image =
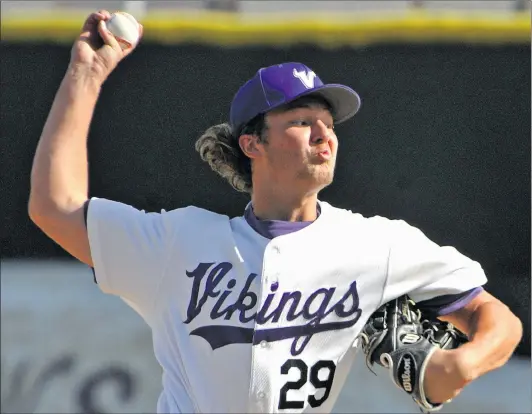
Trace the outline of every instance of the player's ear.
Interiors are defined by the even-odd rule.
[[[256,135],[248,134],[244,134],[239,137],[238,143],[241,149],[245,155],[251,159],[255,159],[260,155],[259,144],[259,137]]]

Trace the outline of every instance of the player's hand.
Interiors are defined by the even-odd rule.
[[[122,50],[119,44],[111,33],[106,29],[105,22],[110,19],[111,13],[105,10],[90,14],[83,25],[80,36],[75,41],[71,51],[70,67],[74,69],[79,74],[87,75],[101,83],[103,83],[118,64],[123,59],[135,49],[136,45],[126,50]],[[142,36],[143,28],[139,23],[140,37]]]
[[[468,367],[467,361],[464,357],[459,348],[452,350],[445,350],[437,349],[429,359],[425,373],[424,384],[425,393],[429,401],[435,404],[444,402],[457,396],[463,389],[466,385],[472,381],[472,377]]]

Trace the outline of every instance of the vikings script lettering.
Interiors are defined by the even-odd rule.
[[[187,317],[184,323],[189,324],[201,313],[205,304],[210,300],[215,301],[209,315],[212,321],[222,319],[231,320],[235,313],[242,324],[255,321],[255,329],[238,326],[216,325],[203,326],[193,330],[189,334],[200,336],[210,343],[213,350],[230,344],[241,343],[259,343],[264,340],[271,342],[285,339],[294,338],[291,348],[292,355],[300,355],[314,334],[326,331],[343,329],[353,326],[359,319],[362,312],[359,306],[359,298],[355,280],[351,283],[348,289],[336,303],[330,304],[337,288],[333,287],[321,287],[305,298],[300,291],[286,292],[277,292],[279,285],[273,284],[270,288],[270,292],[257,311],[258,297],[250,288],[258,274],[250,273],[235,303],[226,303],[236,284],[236,280],[226,277],[234,267],[230,262],[213,263],[201,263],[192,271],[186,273],[193,281],[190,301],[187,310]],[[267,329],[260,329],[260,326],[270,322],[277,322],[282,318],[290,322],[300,318],[307,323],[302,325]],[[327,316],[334,314],[341,319],[333,322],[322,323]],[[278,305],[271,307],[275,297],[280,298]],[[203,290],[201,290],[202,281],[205,281]],[[317,310],[310,311],[318,304]],[[225,290],[222,285],[228,286]]]

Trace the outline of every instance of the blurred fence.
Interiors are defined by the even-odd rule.
[[[68,10],[96,10],[102,8],[110,10],[121,10],[135,12],[140,17],[151,11],[175,9],[173,10],[220,10],[243,13],[265,13],[265,19],[270,13],[278,14],[295,12],[320,11],[329,11],[348,12],[374,10],[399,12],[410,9],[439,10],[452,10],[464,12],[479,10],[488,10],[500,12],[512,12],[530,9],[530,2],[526,0],[469,0],[451,1],[419,0],[389,0],[385,1],[349,0],[312,0],[308,1],[294,0],[194,0],[162,1],[158,0],[140,1],[76,1],[61,0],[57,1],[2,1],[2,13],[11,13],[19,11]]]

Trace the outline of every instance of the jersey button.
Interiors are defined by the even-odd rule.
[[[265,393],[261,391],[261,392],[258,393],[258,398],[261,399],[265,398]]]
[[[266,348],[268,345],[267,341],[264,340],[260,342],[260,346],[263,348]]]

